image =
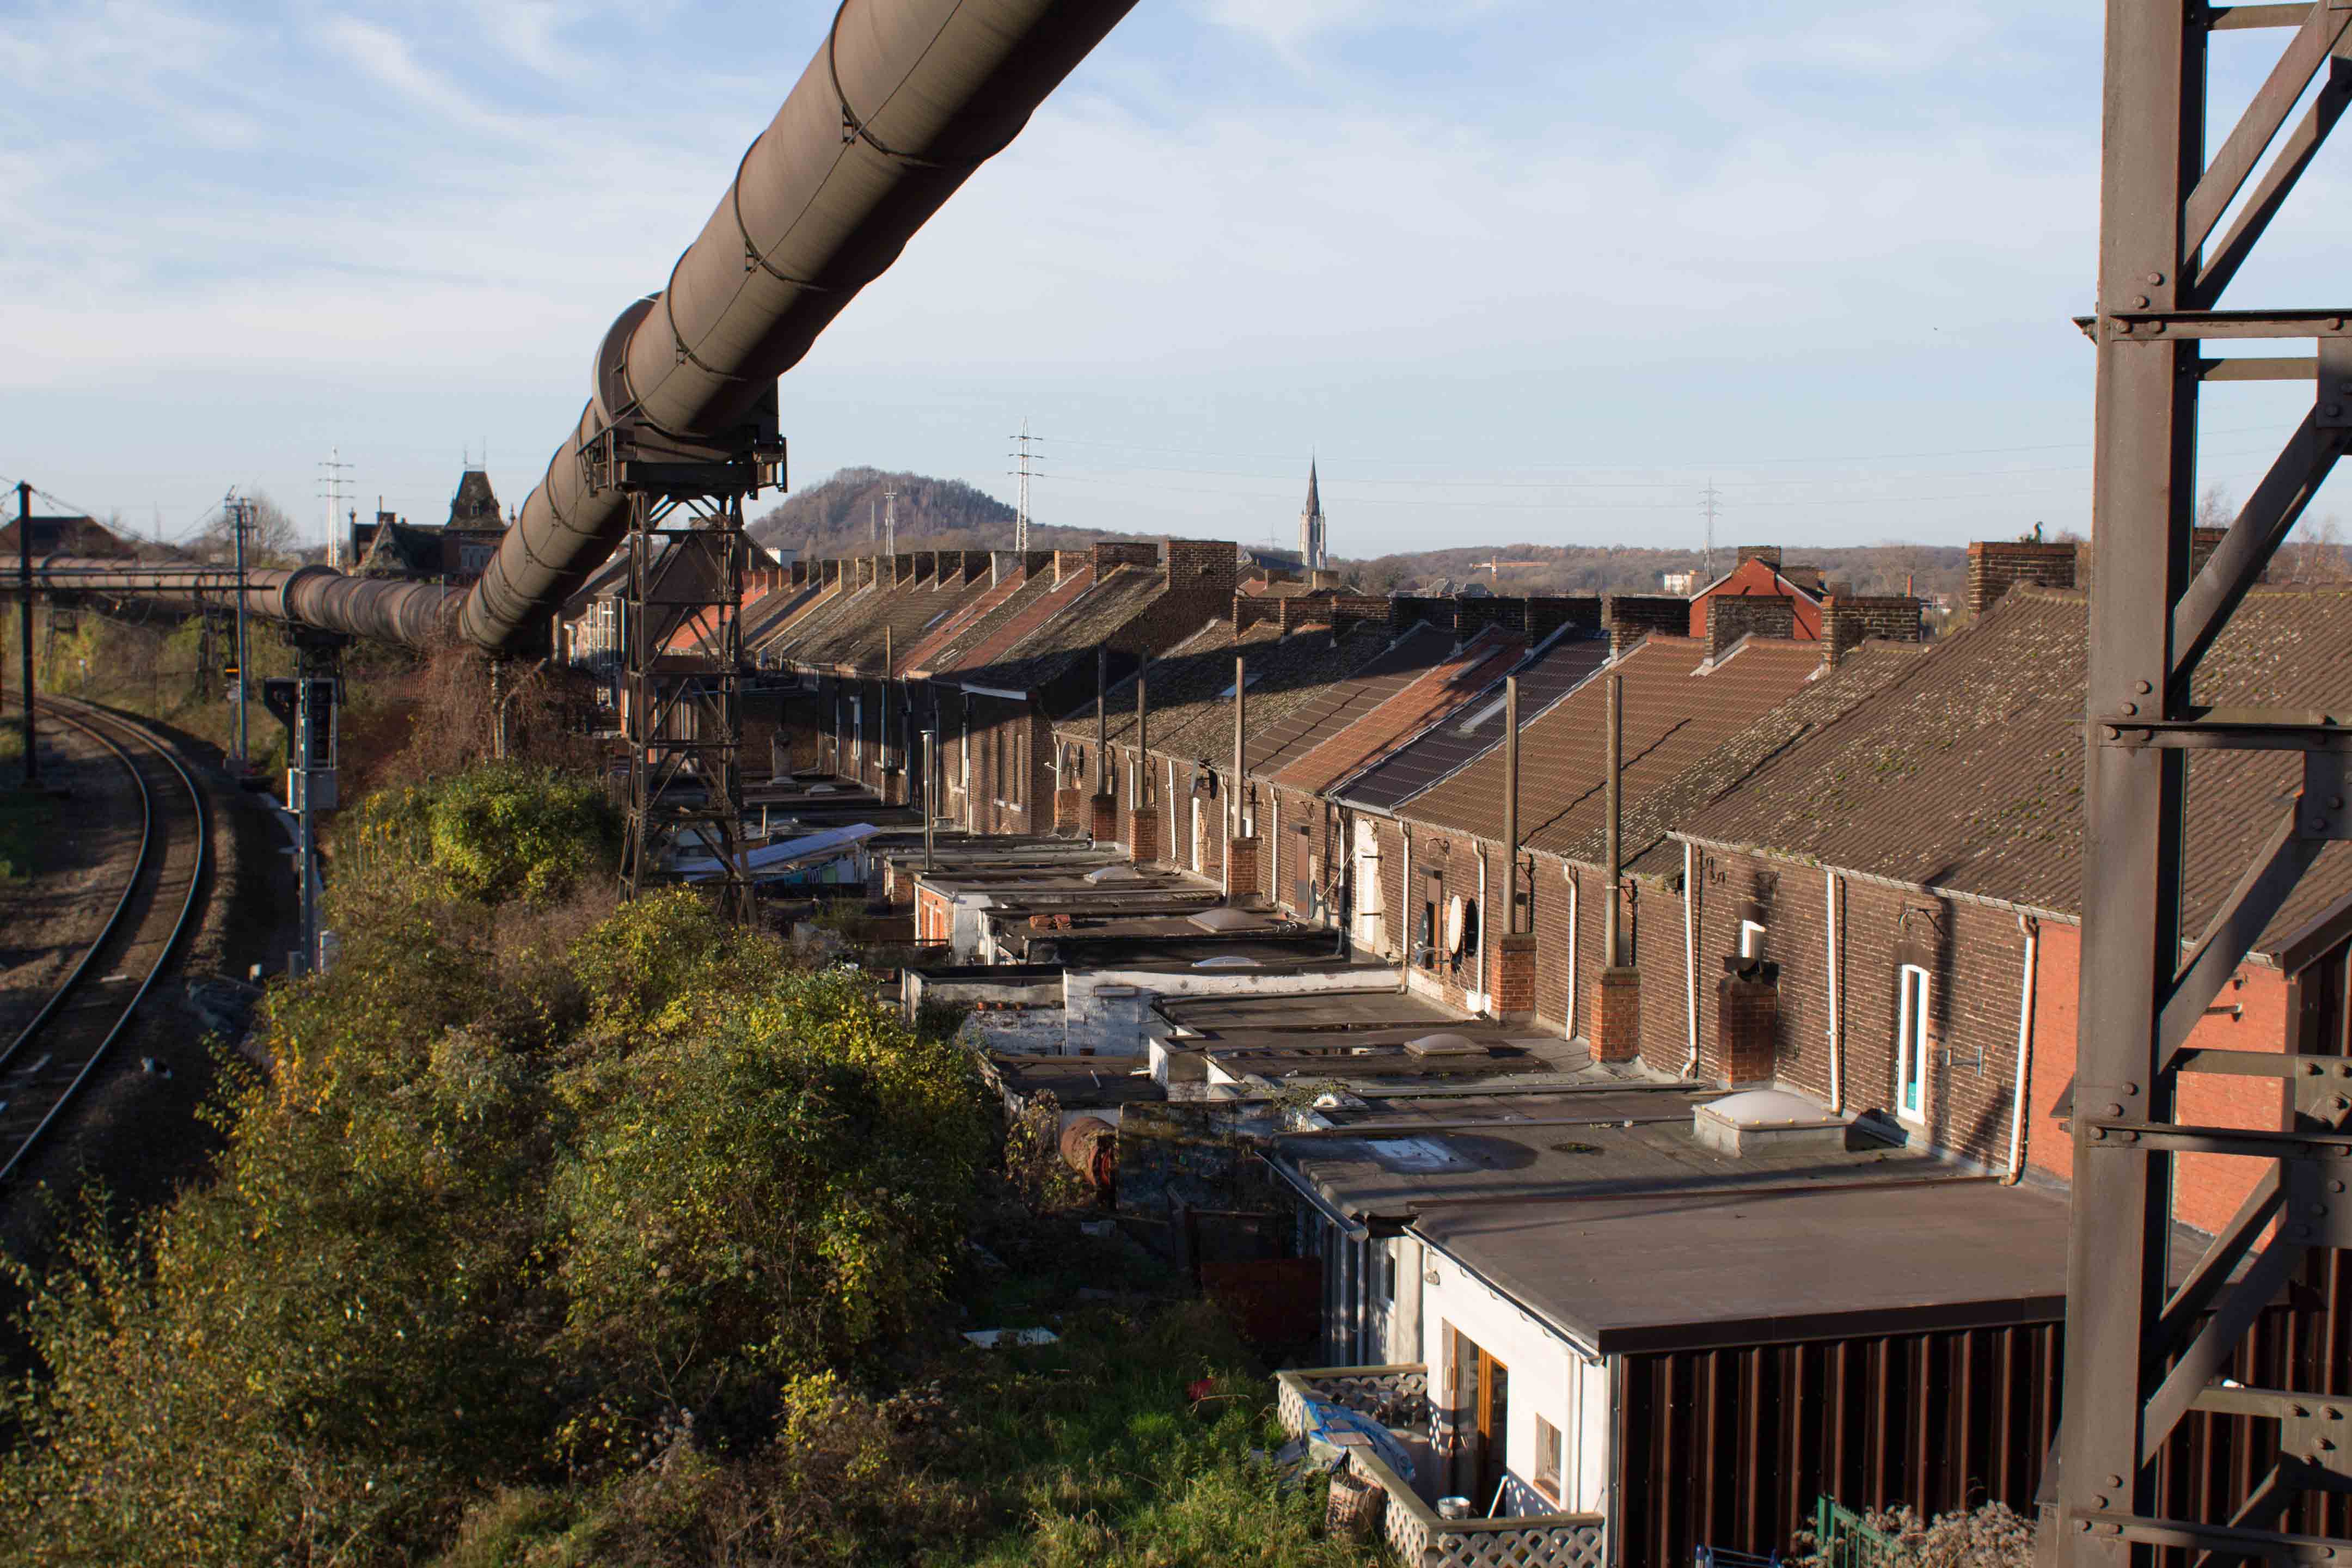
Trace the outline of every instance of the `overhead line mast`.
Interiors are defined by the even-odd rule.
[[[2317,1025],[2326,1009],[2290,1004],[2284,1050],[2193,1049],[2186,1043],[2327,844],[2352,838],[2352,722],[2315,711],[2293,691],[2305,660],[2267,667],[2268,706],[2207,707],[2203,662],[2352,438],[2352,309],[2218,309],[2352,94],[2352,3],[2210,7],[2194,0],[2108,0],[2100,249],[2096,313],[2079,323],[2096,345],[2096,421],[2078,1062],[2070,1112],[2074,1145],[2063,1411],[2042,1559],[2055,1568],[2125,1568],[2159,1561],[2310,1563],[2338,1556],[2352,1467],[2338,1344],[2256,1358],[2257,1328],[2297,1286],[2342,1289],[2352,1207],[2337,1190],[2352,1176],[2352,1059]],[[2315,402],[2209,558],[2191,571],[2203,383],[2310,378]],[[2202,934],[2183,924],[2189,774],[2251,751],[2297,760],[2299,778]],[[2237,1215],[2184,1274],[2173,1268],[2176,1160],[2191,1152],[2250,1163],[2258,1175]],[[2294,29],[2278,62],[2212,156],[2206,147],[2210,33],[2221,26]],[[2277,1127],[2183,1123],[2183,1074],[2274,1081]],[[2226,1514],[2188,1473],[2220,1467],[2219,1453],[2253,1478],[2245,1506]],[[2314,341],[2312,358],[2228,357],[2206,350],[2246,338]],[[2324,72],[2328,79],[2296,126],[2288,119]]]

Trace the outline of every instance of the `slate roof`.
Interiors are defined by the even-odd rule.
[[[1437,724],[1338,788],[1337,795],[1346,805],[1391,814],[1397,808],[1500,743],[1502,678],[1508,670],[1496,668],[1482,696],[1489,700]],[[1581,637],[1573,626],[1558,634],[1518,667],[1523,725],[1590,677],[1608,658],[1608,641]]]
[[[1852,711],[1762,770],[1741,789],[1678,826],[1684,837],[2078,918],[2081,907],[2086,605],[2081,593],[2018,586],[1979,619]],[[2200,668],[2195,700],[2226,705],[2352,708],[2352,588],[2256,588]],[[2189,767],[2189,834],[2182,889],[2186,930],[2200,931],[2274,823],[2301,765],[2293,754],[2197,752]],[[2352,891],[2352,845],[2329,844],[2256,947],[2266,954]]]
[[[1666,789],[1726,742],[1800,692],[1822,664],[1818,644],[1750,637],[1710,667],[1698,639],[1653,636],[1631,650],[1606,671],[1622,679],[1623,691],[1623,790],[1629,803]],[[1603,827],[1608,680],[1587,680],[1529,721],[1523,689],[1519,823],[1524,843],[1549,853],[1565,853],[1598,836]],[[1410,820],[1494,840],[1501,838],[1505,759],[1498,744],[1448,778],[1409,801],[1398,814]],[[1643,845],[1624,845],[1629,863]]]

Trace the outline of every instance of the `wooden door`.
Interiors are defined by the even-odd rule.
[[[1456,1329],[1452,1334],[1455,1410],[1463,1428],[1455,1469],[1456,1483],[1472,1503],[1474,1514],[1484,1516],[1494,1505],[1506,1470],[1509,1368]]]

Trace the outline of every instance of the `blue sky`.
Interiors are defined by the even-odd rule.
[[[782,385],[795,479],[863,463],[962,478],[1010,498],[1008,437],[1025,416],[1045,441],[1034,511],[1046,522],[1288,542],[1310,448],[1319,454],[1333,548],[1345,555],[1480,542],[1696,543],[1702,486],[1718,487],[1722,541],[1957,542],[2088,523],[2091,353],[2067,320],[2092,303],[2101,39],[2095,5],[1592,6],[1549,0],[1144,0],[1007,153],[978,174]],[[338,446],[362,502],[437,519],[469,449],[519,502],[578,413],[593,346],[623,304],[658,285],[821,38],[833,5],[502,0],[373,5],[15,0],[0,22],[0,471],[139,527],[184,532],[231,486],[263,488],[315,527],[319,462]],[[2336,303],[2352,223],[2343,146],[2324,155],[2231,302]],[[2207,397],[2208,478],[2242,495],[2310,399],[2306,384],[2217,387]],[[2231,115],[2284,35],[2222,34],[2216,98]],[[2352,512],[2340,478],[2315,510]]]

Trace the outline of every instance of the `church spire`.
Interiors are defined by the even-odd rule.
[[[1317,461],[1310,456],[1309,485],[1300,521],[1300,553],[1302,569],[1309,573],[1325,568],[1325,521],[1320,500]]]

